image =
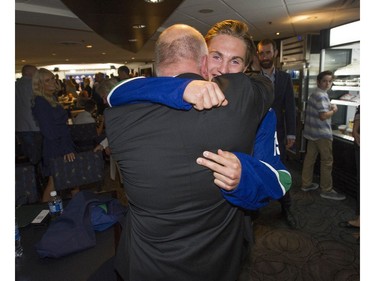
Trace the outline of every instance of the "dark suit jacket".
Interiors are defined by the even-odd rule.
[[[244,235],[244,213],[231,205],[222,197],[218,187],[214,184],[212,172],[196,163],[196,158],[206,150],[216,151],[220,148],[225,150],[251,153],[258,124],[273,102],[272,86],[267,78],[260,76],[256,79],[250,79],[244,74],[229,74],[217,78],[219,84],[229,101],[229,106],[199,112],[195,110],[185,111],[176,110],[156,104],[134,104],[111,108],[105,111],[106,130],[112,155],[119,165],[124,181],[124,186],[130,204],[126,223],[119,244],[115,265],[124,281],[233,281],[238,277],[242,255]],[[190,78],[203,79],[196,75],[189,75]]]
[[[280,146],[281,159],[285,161],[285,143],[287,135],[296,135],[296,108],[293,87],[291,78],[289,74],[283,71],[277,70],[275,72],[275,84],[274,88],[275,92],[275,98],[272,107],[275,111],[277,118],[277,130],[279,146]]]

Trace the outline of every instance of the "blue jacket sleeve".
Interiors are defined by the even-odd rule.
[[[158,103],[177,109],[189,110],[193,106],[183,100],[183,93],[186,87],[192,80],[192,79],[169,77],[151,77],[147,78],[141,77],[136,77],[136,78],[125,80],[118,84],[112,89],[107,98],[108,104],[112,107],[126,104],[144,102],[149,102]]]
[[[280,198],[289,190],[292,183],[291,175],[280,160],[276,132],[276,117],[272,108],[266,115],[259,127],[257,132],[253,156],[237,152],[234,153],[240,160],[242,167],[241,179],[239,184],[236,189],[229,191],[221,189],[224,198],[232,204],[245,209],[254,210],[258,209],[267,205],[271,200],[275,200]]]

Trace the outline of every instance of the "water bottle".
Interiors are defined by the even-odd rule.
[[[52,219],[53,219],[61,215],[63,211],[63,206],[62,199],[58,196],[56,191],[51,191],[50,196],[51,194],[52,199],[48,202],[50,214]]]
[[[23,248],[21,242],[21,238],[17,222],[15,224],[15,258],[22,257],[23,253]]]

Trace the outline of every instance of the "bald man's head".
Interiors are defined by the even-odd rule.
[[[157,40],[155,50],[156,64],[156,72],[158,76],[172,76],[180,74],[184,72],[191,72],[201,74],[202,62],[208,53],[206,44],[204,39],[200,32],[190,26],[182,24],[176,24],[164,30]]]

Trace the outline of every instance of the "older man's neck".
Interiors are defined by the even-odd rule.
[[[159,76],[177,76],[184,73],[194,73],[200,75],[202,75],[200,66],[195,62],[189,61],[183,61],[185,62],[181,62],[174,64],[170,64],[169,66],[165,67],[160,67],[159,70]]]

